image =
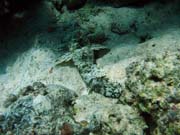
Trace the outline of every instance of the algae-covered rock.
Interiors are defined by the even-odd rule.
[[[179,107],[180,99],[179,101],[180,89],[180,64],[179,53],[166,53],[162,55],[149,56],[144,60],[137,62],[133,63],[132,65],[127,68],[127,78],[125,86],[126,86],[126,90],[124,90],[122,96],[120,100],[138,108],[140,113],[148,124],[149,128],[149,132],[154,135],[160,134],[161,135],[175,135],[179,134],[179,130],[180,118],[179,116],[180,112]],[[151,119],[149,123],[148,119]]]
[[[13,134],[17,135],[22,134],[42,134],[81,135],[99,135],[106,134],[104,135],[119,134],[128,135],[134,133],[137,135],[142,135],[144,130],[146,126],[142,118],[135,109],[127,105],[117,104],[118,99],[111,99],[95,93],[88,95],[81,96],[77,98],[75,93],[68,89],[58,85],[45,85],[39,82],[35,82],[32,86],[28,86],[20,90],[16,96],[16,100],[10,100],[9,105],[4,113],[0,114],[0,134]],[[11,99],[12,98],[8,98],[7,101]]]
[[[10,104],[6,111],[2,114],[1,113],[0,128],[0,133],[3,134],[9,133],[18,135],[21,134],[59,134],[62,127],[63,127],[63,123],[67,122],[73,125],[74,123],[71,112],[72,103],[75,99],[76,95],[75,93],[61,86],[55,85],[50,85],[46,86],[39,82],[31,86],[31,91],[27,91],[30,89],[27,87],[23,89],[22,89],[18,96],[18,99]]]

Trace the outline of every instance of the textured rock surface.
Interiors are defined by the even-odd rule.
[[[20,90],[20,93],[17,95],[13,95],[17,97],[14,101],[12,98],[7,98],[7,99],[4,104],[7,104],[8,101],[7,111],[3,114],[5,119],[1,119],[0,123],[1,133],[2,134],[8,133],[8,132],[12,134],[47,134],[56,134],[60,133],[60,130],[62,126],[63,128],[63,123],[73,121],[72,115],[70,109],[71,111],[71,106],[73,101],[75,100],[76,94],[73,92],[67,89],[57,85],[52,85],[46,86],[40,82],[36,82],[32,86],[28,86]]]
[[[180,95],[180,57],[179,52],[175,53],[168,53],[168,52],[163,55],[149,56],[140,62],[136,62],[127,68],[127,79],[125,83],[126,89],[122,95],[120,99],[122,101],[137,107],[142,115],[148,123],[149,127],[149,132],[154,135],[158,134],[175,135],[180,133],[179,127],[180,117],[179,118],[180,110],[179,106],[180,100],[179,101]],[[152,119],[150,124],[148,119]]]
[[[146,127],[145,123],[144,123],[142,118],[139,116],[138,112],[129,106],[127,105],[117,104],[117,100],[113,100],[108,98],[106,98],[101,95],[93,93],[93,94],[87,96],[83,96],[77,99],[74,107],[76,115],[75,116],[76,121],[80,122],[83,121],[87,121],[87,128],[91,126],[90,125],[92,118],[95,118],[97,122],[101,125],[97,131],[97,132],[93,133],[93,135],[102,135],[100,134],[106,135],[119,134],[128,135],[133,134],[138,135],[142,135],[143,131]]]
[[[128,66],[126,72],[127,78],[124,82],[124,89],[118,99],[107,98],[102,95],[93,92],[86,95],[79,95],[65,87],[57,85],[45,85],[39,82],[35,82],[32,86],[28,86],[20,90],[17,94],[8,96],[4,103],[5,109],[7,110],[0,114],[0,123],[1,133],[27,134],[31,133],[44,134],[42,133],[57,134],[71,134],[80,135],[85,134],[98,135],[105,134],[103,135],[121,134],[126,135],[133,134],[140,135],[145,134],[158,135],[175,135],[179,134],[180,110],[180,70],[180,56],[178,52],[169,52],[162,55],[157,55],[155,56],[149,55],[144,59],[133,63]],[[108,85],[113,87],[113,83]],[[107,82],[102,85],[107,85]],[[93,90],[96,88],[90,88]]]

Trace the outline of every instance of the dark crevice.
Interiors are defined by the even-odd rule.
[[[153,119],[151,115],[152,114],[150,114],[146,112],[143,112],[139,115],[142,116],[145,122],[148,127],[145,129],[144,130],[145,135],[151,135],[152,131],[153,132],[157,125],[156,123]]]
[[[105,49],[97,50],[94,51],[94,64],[98,61],[96,60],[104,56],[111,51],[109,50],[111,49],[106,48]]]
[[[149,77],[149,79],[154,81],[155,82],[162,82],[163,80],[164,79],[160,78],[157,76],[152,75],[152,76]]]
[[[140,40],[139,43],[143,43],[153,38],[152,37],[152,36],[148,34],[146,34],[139,37]]]

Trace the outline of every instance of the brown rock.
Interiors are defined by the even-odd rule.
[[[72,126],[68,123],[64,123],[61,129],[61,135],[73,135],[73,130]]]

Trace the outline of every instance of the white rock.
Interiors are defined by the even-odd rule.
[[[49,111],[51,109],[51,105],[50,100],[46,97],[42,95],[38,95],[35,99],[34,97],[33,104],[33,106],[36,112],[41,113],[45,111]]]

